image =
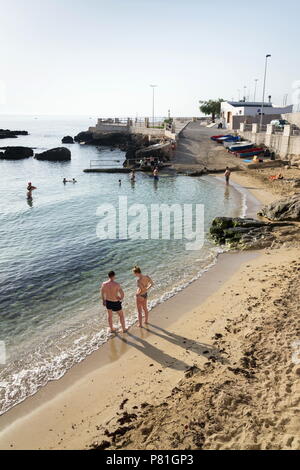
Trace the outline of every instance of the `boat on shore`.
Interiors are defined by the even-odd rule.
[[[250,149],[254,147],[254,144],[250,142],[240,142],[242,143],[235,144],[228,147],[229,151],[234,152],[241,150],[245,150]]]
[[[260,151],[264,152],[264,148],[260,147],[256,147],[254,148],[241,150],[239,151],[234,151],[230,153],[238,154],[249,153],[250,151],[253,152],[262,152]]]

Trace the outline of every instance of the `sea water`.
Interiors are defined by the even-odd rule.
[[[109,338],[105,310],[99,299],[99,288],[111,269],[115,270],[126,294],[124,308],[129,326],[136,321],[135,296],[136,282],[131,271],[136,263],[154,280],[155,286],[150,295],[151,307],[167,300],[199,277],[215,263],[220,249],[212,244],[207,234],[211,222],[215,216],[239,216],[243,208],[243,199],[237,191],[212,177],[192,178],[185,176],[163,176],[157,185],[148,175],[138,173],[136,184],[132,185],[127,174],[87,174],[82,172],[94,159],[101,165],[122,166],[125,156],[121,151],[75,144],[66,146],[72,151],[72,162],[54,163],[29,159],[18,161],[0,161],[0,341],[5,343],[7,364],[0,366],[0,414],[34,393],[49,381],[59,379],[67,370],[97,349]],[[108,203],[118,206],[119,196],[126,196],[129,204],[201,204],[205,206],[205,242],[200,251],[186,251],[186,240],[101,240],[97,237],[98,207]],[[66,135],[74,135],[94,124],[95,120],[87,118],[49,117],[1,117],[0,128],[28,130],[31,135],[0,141],[0,146],[17,145],[36,147],[36,153],[62,145],[60,140]],[[38,188],[30,202],[26,197],[26,187],[29,180]],[[76,178],[77,184],[62,184],[63,177],[69,179]]]

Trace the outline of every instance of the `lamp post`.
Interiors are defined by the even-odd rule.
[[[256,100],[257,86],[258,79],[255,79],[255,83],[254,98],[254,103]]]
[[[155,88],[157,88],[157,85],[150,85],[151,89],[152,87],[153,93],[153,115],[152,113],[153,121],[153,128],[155,124]]]
[[[265,60],[265,67],[264,78],[263,91],[262,104],[261,113],[260,126],[260,130],[261,130],[263,122],[263,118],[264,104],[265,98],[266,80],[267,74],[268,58],[272,57],[271,56],[271,54],[267,54]]]
[[[245,103],[247,98],[246,97],[247,90],[247,86],[244,86],[244,101]]]

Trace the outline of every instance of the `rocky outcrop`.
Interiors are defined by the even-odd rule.
[[[16,160],[28,158],[33,157],[34,153],[33,149],[26,147],[19,146],[15,147],[4,147],[1,149],[6,151],[0,155],[0,158],[10,160]]]
[[[171,149],[171,142],[167,142],[162,144],[157,144],[151,145],[147,147],[142,148],[136,151],[135,156],[138,160],[146,158],[151,157],[157,158],[163,160],[168,159]]]
[[[271,204],[264,206],[258,214],[259,215],[265,217],[270,220],[279,221],[300,221],[300,194],[296,194],[296,195],[285,198],[278,201],[272,202]]]
[[[109,133],[95,134],[88,132],[81,132],[74,138],[75,142],[88,144],[89,145],[103,146],[114,147],[118,147],[122,146],[123,149],[127,149],[127,145],[132,142],[132,136],[120,133]]]
[[[75,142],[88,145],[102,146],[106,146],[112,148],[118,148],[121,150],[126,152],[126,160],[134,160],[140,158],[137,154],[137,152],[148,147],[150,144],[148,136],[140,134],[128,134],[112,132],[107,133],[95,134],[88,131],[86,132],[81,132],[74,137]],[[150,143],[152,144],[160,141],[154,140]]]
[[[246,249],[259,249],[269,247],[276,243],[291,241],[291,237],[288,235],[295,235],[298,229],[292,225],[287,223],[270,223],[248,218],[235,218],[219,217],[214,220],[210,229],[210,234],[213,240],[220,245],[227,245],[233,248]]]
[[[20,135],[28,135],[28,132],[26,131],[15,131],[0,129],[0,139],[12,138],[16,138]]]
[[[74,141],[78,143],[82,143],[93,144],[93,135],[91,132],[85,131],[87,132],[81,132],[77,135],[74,137]]]
[[[62,140],[62,143],[65,144],[73,144],[74,142],[74,141],[73,137],[69,136],[65,136]]]
[[[49,150],[39,154],[36,154],[35,157],[37,160],[56,161],[70,161],[71,159],[71,154],[70,150],[64,147],[59,147],[61,148],[57,148]]]

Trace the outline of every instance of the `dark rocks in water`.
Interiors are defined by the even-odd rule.
[[[118,133],[105,133],[107,134],[96,135],[98,136],[93,138],[93,143],[100,146],[108,146],[112,148],[121,145],[127,144],[128,140],[128,136],[126,134]]]
[[[57,148],[49,150],[39,154],[36,154],[35,157],[37,160],[56,161],[70,161],[71,159],[71,154],[70,150],[64,147],[59,147],[61,148]]]
[[[219,217],[214,220],[210,229],[210,235],[214,241],[221,245],[227,244],[231,247],[245,249],[257,249],[269,247],[276,241],[280,241],[280,233],[275,231],[285,226],[290,226],[290,224],[278,223],[270,223],[248,218],[235,218]]]
[[[74,137],[75,142],[82,143],[87,145],[104,146],[110,147],[112,149],[117,148],[125,152],[126,152],[126,160],[137,160],[138,158],[136,154],[140,150],[150,146],[149,137],[142,134],[132,134],[117,132],[98,133],[98,134],[87,131],[85,132],[81,132]],[[155,139],[155,141],[151,143],[157,143]]]
[[[17,146],[15,147],[4,147],[2,148],[6,151],[0,155],[0,158],[10,160],[18,160],[33,157],[34,153],[33,149],[27,147]]]
[[[93,135],[91,132],[85,131],[87,132],[81,132],[77,135],[74,137],[74,141],[78,143],[93,143]]]
[[[62,140],[62,143],[65,144],[74,144],[74,140],[73,137],[69,136],[65,136]]]
[[[0,129],[0,139],[12,138],[16,138],[21,135],[26,136],[24,135],[28,135],[28,132],[26,131],[17,131],[19,130],[14,131],[8,130]]]
[[[122,145],[127,144],[130,139],[130,136],[122,133],[109,133],[95,134],[88,132],[81,132],[74,138],[75,142],[88,144],[91,145],[105,146],[114,147]]]
[[[294,196],[290,196],[284,199],[277,201],[271,203],[271,204],[264,206],[258,214],[259,215],[265,217],[270,220],[279,221],[300,221],[300,194],[295,194]]]

